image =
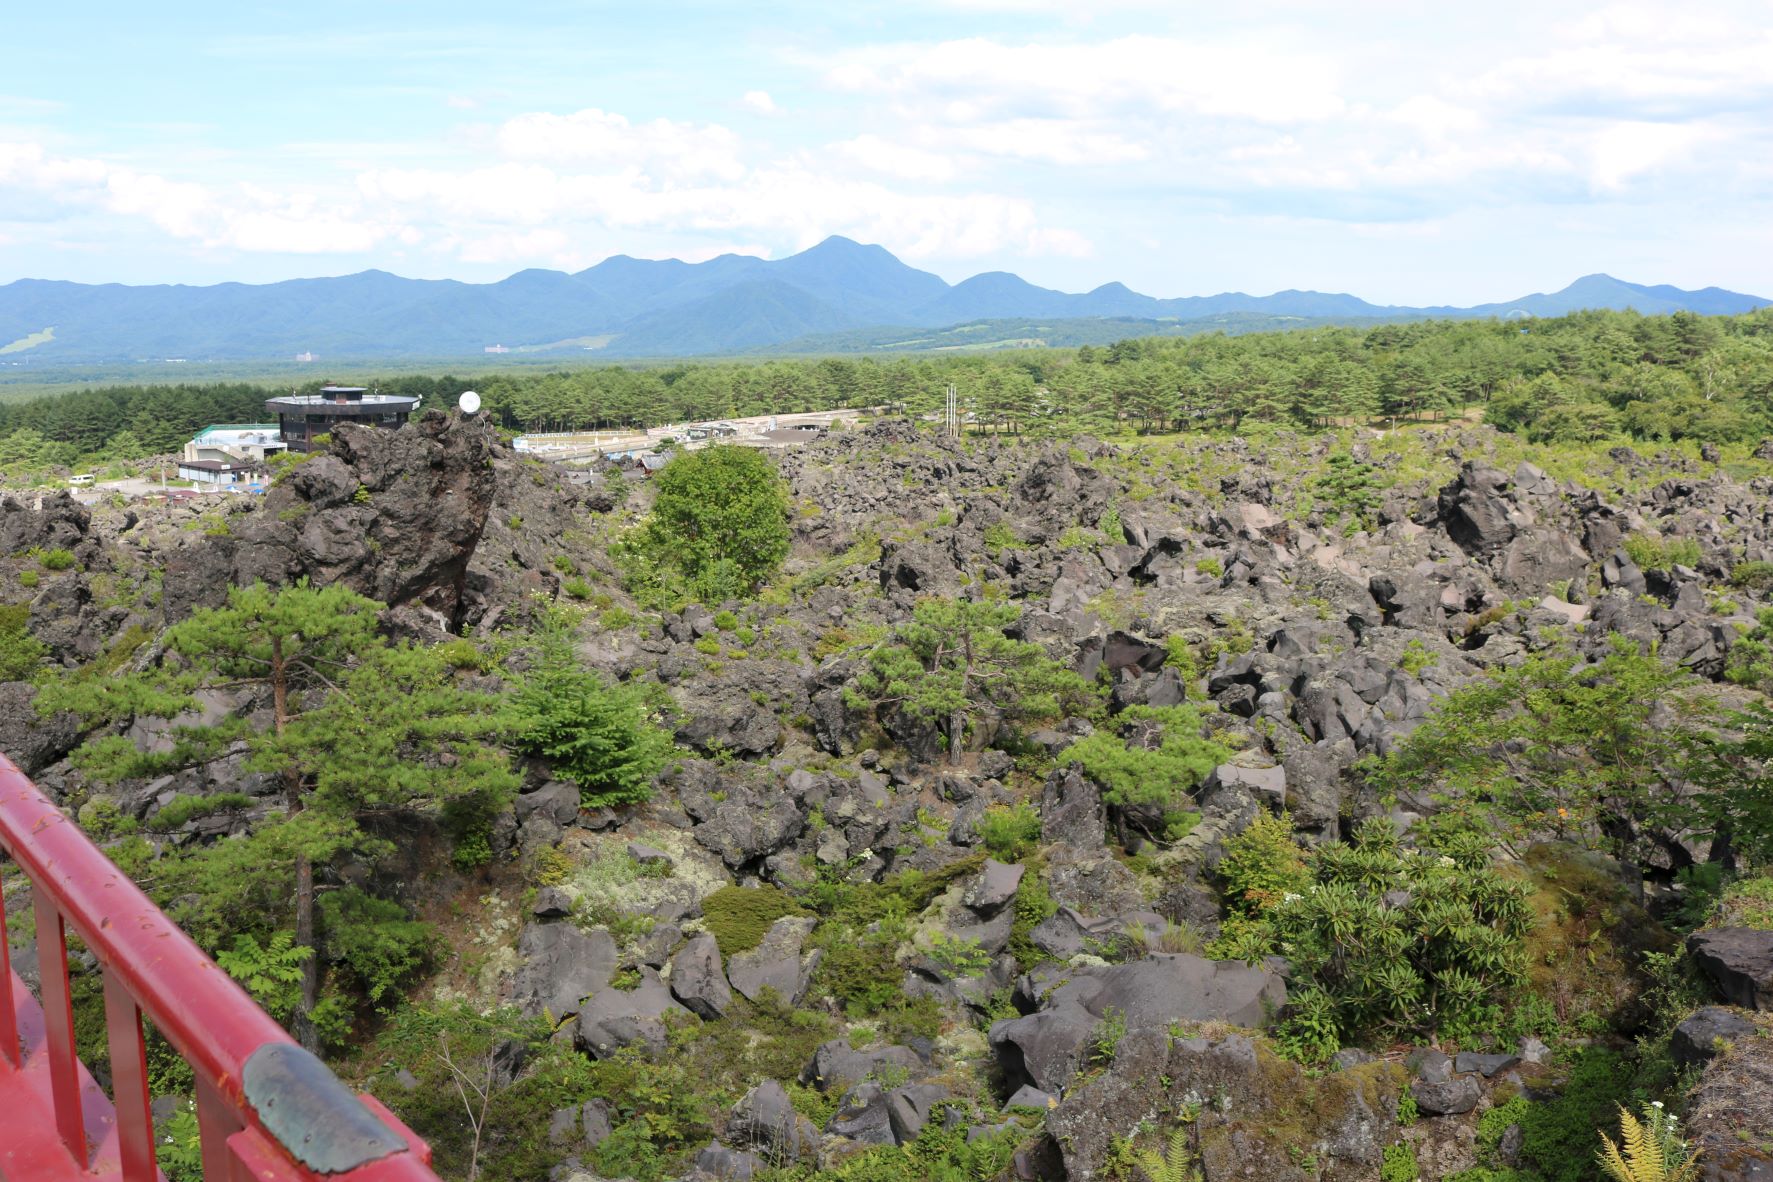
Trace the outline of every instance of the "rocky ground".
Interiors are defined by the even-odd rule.
[[[794,507],[795,552],[782,578],[755,601],[646,613],[621,593],[607,544],[646,507],[647,488],[612,469],[585,483],[506,450],[485,427],[432,414],[397,434],[341,430],[334,452],[293,469],[261,501],[132,511],[0,502],[0,553],[67,548],[76,567],[24,583],[25,563],[5,563],[0,598],[30,604],[29,629],[61,664],[151,662],[160,628],[251,580],[342,582],[392,605],[387,626],[413,638],[498,635],[556,600],[583,607],[578,655],[610,676],[665,686],[681,751],[644,807],[589,811],[539,764],[493,835],[501,871],[486,883],[416,859],[397,873],[410,905],[429,914],[462,897],[508,918],[451,986],[542,1018],[585,1057],[664,1053],[684,1025],[736,1022],[776,1004],[824,1016],[829,1035],[792,1073],[749,1079],[687,1176],[742,1178],[795,1161],[837,1163],[863,1145],[913,1142],[932,1121],[985,1134],[1011,1121],[1022,1141],[1010,1171],[1022,1178],[1134,1178],[1127,1147],[1183,1119],[1204,1179],[1377,1179],[1389,1145],[1410,1142],[1423,1177],[1448,1177],[1497,1152],[1482,1118],[1515,1095],[1556,1091],[1560,1075],[1543,1044],[1350,1049],[1322,1072],[1282,1059],[1260,1032],[1287,1001],[1285,966],[1215,962],[1200,955],[1223,915],[1212,872],[1225,842],[1263,812],[1285,811],[1306,841],[1331,840],[1371,814],[1412,823],[1432,802],[1382,803],[1364,788],[1356,763],[1389,750],[1459,684],[1557,643],[1595,654],[1623,634],[1712,682],[1761,603],[1728,580],[1739,563],[1773,560],[1773,466],[1614,450],[1571,466],[1469,424],[1402,433],[1131,445],[939,440],[902,421],[839,434],[780,459]],[[1096,784],[1050,757],[1092,725],[1068,718],[1024,736],[987,718],[956,762],[927,727],[875,720],[850,694],[868,651],[926,595],[997,597],[1023,606],[1018,633],[1110,690],[1115,708],[1210,699],[1209,728],[1233,754],[1196,793],[1201,822],[1175,843],[1152,843],[1111,826]],[[1674,1042],[1697,1076],[1692,1125],[1714,1179],[1768,1177],[1770,1045],[1754,1012],[1773,1009],[1773,935],[1742,927],[1696,934],[1693,956],[1726,1002],[1689,1018]],[[705,903],[736,885],[804,899],[823,886],[900,885],[922,883],[892,963],[896,989],[938,1017],[919,1033],[853,1020],[839,1003],[818,913],[766,915],[754,946],[724,954]],[[52,793],[89,798],[66,758],[82,736],[68,719],[37,719],[28,684],[0,685],[0,747]],[[583,1179],[620,1115],[599,1100],[553,1112],[558,1175]],[[176,792],[245,791],[274,807],[272,787],[229,769],[124,787],[117,806],[143,817]],[[1710,856],[1705,844],[1671,838],[1647,847],[1640,868],[1611,867],[1654,907],[1679,869]],[[987,856],[980,828],[988,811],[1027,804],[1038,812],[1037,852],[1015,863]],[[1317,481],[1331,452],[1345,450],[1377,473],[1369,521],[1332,502]],[[1624,545],[1643,536],[1680,541],[1683,561],[1643,570]],[[254,813],[203,818],[177,840],[208,840],[253,823]],[[252,711],[255,702],[220,695],[215,712]]]

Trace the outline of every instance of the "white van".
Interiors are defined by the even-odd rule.
[[[68,482],[71,487],[83,487],[92,485],[96,479],[94,474],[89,473],[85,474],[74,475],[69,478]]]

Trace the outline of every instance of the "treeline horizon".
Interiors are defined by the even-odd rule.
[[[1227,336],[1133,338],[1105,346],[940,355],[702,362],[478,375],[332,376],[449,408],[464,389],[475,388],[493,421],[512,431],[592,430],[870,406],[921,416],[939,410],[952,383],[974,430],[1013,433],[1148,434],[1190,429],[1304,428],[1439,418],[1482,405],[1487,422],[1545,443],[1607,440],[1733,442],[1773,434],[1773,308],[1731,317],[1591,311],[1551,319],[1430,321]],[[264,401],[289,387],[242,382],[98,387],[0,405],[0,467],[69,466],[173,453],[206,425],[264,421]]]

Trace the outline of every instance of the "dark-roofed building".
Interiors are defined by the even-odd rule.
[[[311,451],[315,437],[330,434],[340,422],[394,429],[405,423],[418,406],[419,398],[411,396],[379,394],[362,387],[327,385],[314,395],[290,395],[266,401],[267,412],[277,418],[280,436],[291,452],[304,453]]]
[[[180,460],[177,469],[178,479],[191,481],[223,487],[228,487],[262,480],[267,472],[263,464],[206,459]]]

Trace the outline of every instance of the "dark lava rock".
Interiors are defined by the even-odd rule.
[[[1676,1064],[1683,1067],[1706,1062],[1718,1053],[1720,1042],[1726,1044],[1756,1035],[1758,1029],[1752,1022],[1729,1008],[1718,1006],[1706,1006],[1696,1011],[1677,1025],[1671,1034],[1670,1049]]]
[[[1030,1083],[1049,1093],[1060,1094],[1081,1065],[1098,1026],[1111,1009],[1120,1013],[1129,1029],[1165,1030],[1173,1021],[1222,1021],[1249,1027],[1260,1026],[1285,1003],[1285,985],[1273,971],[1231,962],[1217,962],[1186,954],[1157,954],[1137,962],[1106,967],[1065,970],[1064,981],[1045,995],[1043,1009],[1027,1016],[993,1023],[988,1035],[1009,1084]]]
[[[1688,940],[1688,948],[1701,970],[1712,980],[1726,1000],[1745,1009],[1773,1010],[1773,932],[1738,927],[1703,930],[1693,933]]]
[[[529,1018],[546,1013],[555,1022],[579,1010],[581,999],[606,987],[618,963],[618,950],[612,937],[602,930],[586,933],[569,923],[530,923],[520,934],[516,950],[525,960],[515,975],[511,1000]]]
[[[706,1021],[722,1017],[730,1006],[732,994],[724,971],[716,939],[710,933],[699,933],[691,938],[677,953],[672,962],[670,977],[671,991],[679,1002]]]
[[[1421,1111],[1431,1115],[1453,1115],[1466,1113],[1473,1109],[1481,1096],[1482,1090],[1476,1079],[1470,1076],[1458,1076],[1438,1083],[1420,1079],[1411,1086],[1411,1093]]]

